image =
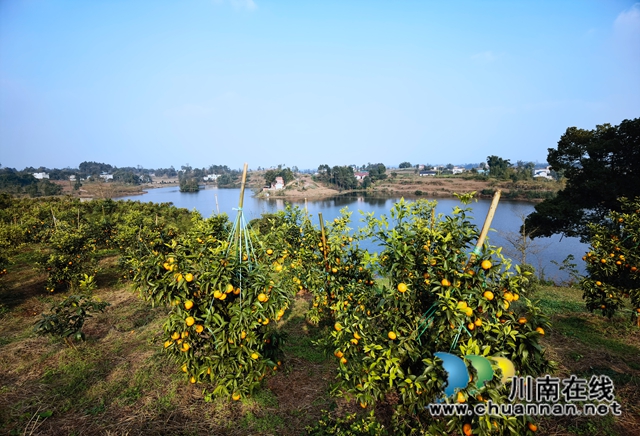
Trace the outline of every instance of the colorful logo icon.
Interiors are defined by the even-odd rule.
[[[449,396],[453,395],[456,389],[464,389],[472,378],[468,370],[465,360],[476,370],[477,376],[476,388],[482,388],[486,382],[492,380],[494,376],[494,371],[492,365],[492,361],[502,371],[501,383],[503,384],[510,380],[515,374],[515,368],[512,362],[504,357],[496,356],[485,357],[478,355],[466,355],[463,359],[453,354],[445,352],[436,352],[434,355],[443,361],[443,367],[447,373],[447,383],[445,389],[445,394]]]

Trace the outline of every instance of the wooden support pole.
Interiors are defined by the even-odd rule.
[[[497,190],[494,195],[493,199],[486,217],[482,230],[475,247],[471,255],[467,267],[474,263],[477,256],[479,254],[487,235],[492,221],[496,211],[501,194],[501,190]]]

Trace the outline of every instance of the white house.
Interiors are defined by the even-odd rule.
[[[462,173],[466,171],[463,167],[454,166],[453,170],[452,168],[452,173],[454,174],[458,174]]]
[[[549,166],[545,168],[534,169],[534,173],[533,177],[535,178],[539,178],[554,179],[551,175],[551,170]]]
[[[104,179],[105,181],[112,180],[113,180],[113,176],[112,174],[102,173],[99,177]]]
[[[40,172],[42,173],[33,173],[33,176],[37,179],[49,179],[49,174],[44,172]]]
[[[209,175],[208,175],[203,178],[205,182],[206,181],[214,181],[220,176],[216,174],[211,174]]]
[[[355,172],[354,175],[357,180],[362,180],[369,175],[369,172]]]
[[[76,176],[74,175],[70,175],[69,178],[70,181],[76,181]]]

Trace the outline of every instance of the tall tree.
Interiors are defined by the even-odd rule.
[[[557,196],[536,205],[535,211],[528,216],[526,222],[527,229],[536,229],[532,236],[548,236],[559,233],[569,236],[580,236],[584,242],[589,236],[587,224],[591,222],[604,224],[610,211],[620,211],[621,205],[617,198],[624,197],[632,199],[640,195],[640,118],[625,120],[617,127],[609,124],[599,125],[593,130],[579,129],[575,127],[568,128],[561,138],[556,149],[549,148],[547,161],[555,172],[562,172],[567,181],[564,189],[558,192]]]
[[[507,178],[508,170],[511,166],[510,161],[494,155],[487,157],[487,163],[489,167],[489,175],[496,178]]]

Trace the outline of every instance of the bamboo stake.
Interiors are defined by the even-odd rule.
[[[488,232],[496,210],[498,205],[499,200],[501,195],[501,190],[497,190],[494,195],[493,199],[486,217],[482,230],[475,247],[472,252],[468,263],[467,267],[474,263],[476,258],[480,253]]]
[[[219,210],[218,199],[217,194],[214,194],[216,205],[217,215],[221,214],[220,213]]]
[[[244,166],[241,184],[241,189],[239,203],[240,210],[243,206],[243,202],[245,187],[247,173],[248,165],[249,164],[245,163]]]
[[[327,253],[326,248],[327,250],[325,231],[323,218],[321,212],[319,212],[319,216],[321,229],[321,233],[323,246],[323,254],[325,262],[325,267],[328,272],[329,269],[327,261]]]
[[[238,227],[242,226],[243,205],[244,195],[246,180],[248,165],[247,163],[244,163],[243,173],[241,183],[241,189],[238,208],[239,210],[238,223]],[[241,248],[242,239],[240,233],[241,228],[238,228],[237,236],[237,240],[240,254],[238,255],[242,256],[242,246]]]

